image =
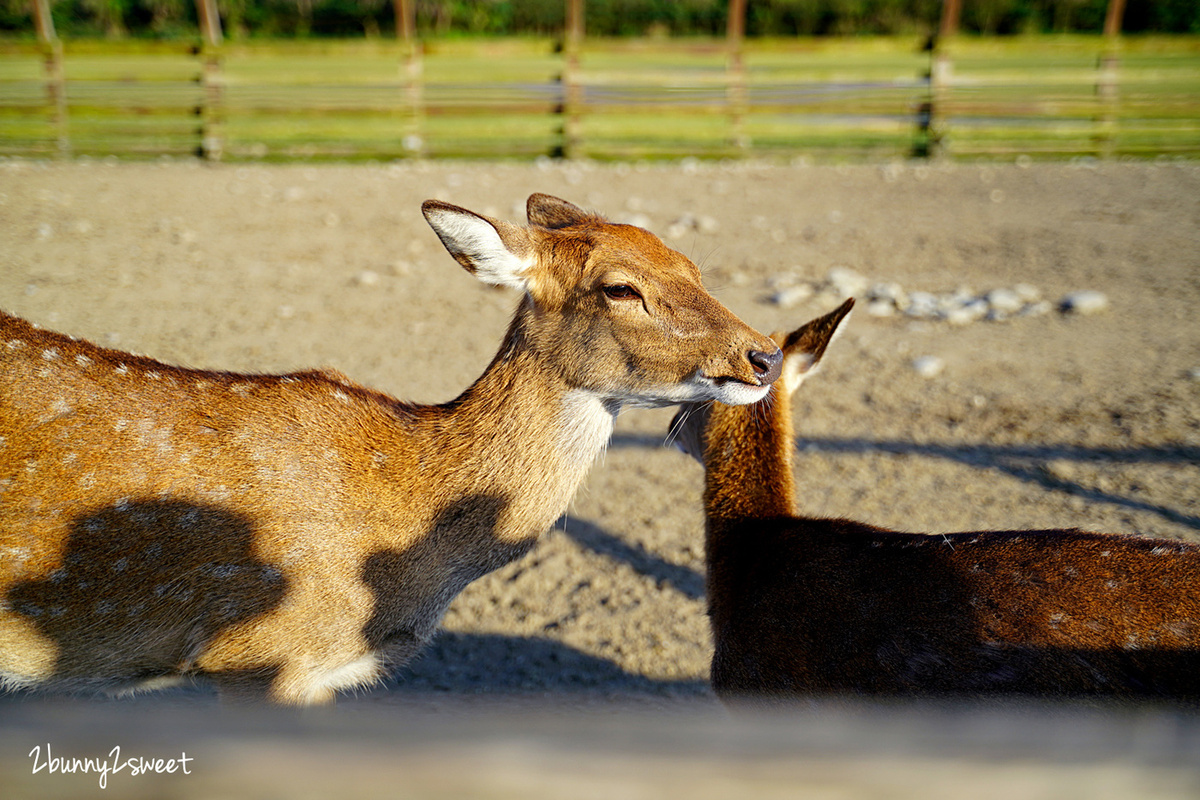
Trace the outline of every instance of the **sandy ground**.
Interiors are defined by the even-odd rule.
[[[833,267],[848,267],[872,280],[930,292],[1032,285],[1050,302],[1080,288],[1105,292],[1112,306],[1092,316],[1059,314],[961,326],[858,312],[797,401],[798,474],[803,510],[911,530],[1066,527],[1200,540],[1200,169],[1188,163],[817,167],[752,165],[651,166],[443,164],[361,167],[208,167],[193,163],[134,165],[0,163],[0,308],[76,336],[190,366],[268,372],[325,365],[404,399],[435,403],[452,398],[478,375],[496,350],[516,297],[478,284],[447,256],[419,213],[420,201],[432,197],[518,220],[529,192],[544,191],[648,227],[701,265],[710,291],[763,332],[796,325],[831,307],[825,295],[788,309],[768,300],[782,280],[818,281]],[[1174,709],[820,704],[756,722],[727,718],[705,687],[711,644],[705,616],[700,467],[662,443],[671,410],[631,410],[565,518],[529,556],[473,584],[450,608],[441,638],[385,688],[340,701],[336,710],[297,715],[220,709],[205,689],[121,701],[0,698],[0,783],[12,781],[18,796],[94,794],[92,776],[32,774],[31,748],[58,741],[74,755],[101,755],[126,740],[165,756],[171,748],[197,751],[194,775],[122,780],[125,790],[172,796],[319,796],[342,780],[371,797],[403,784],[402,796],[661,796],[654,787],[706,798],[754,785],[762,796],[953,796],[964,784],[1030,790],[1021,797],[1188,797],[1200,793],[1200,718]],[[925,378],[911,366],[921,355],[941,358],[942,372]]]

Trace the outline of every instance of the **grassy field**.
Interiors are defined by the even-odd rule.
[[[743,84],[732,82],[722,40],[588,40],[576,76],[583,100],[568,125],[563,106],[564,61],[548,39],[427,40],[417,81],[406,76],[400,46],[389,40],[233,43],[222,50],[219,81],[206,93],[200,60],[189,43],[70,41],[63,47],[68,115],[57,123],[48,106],[41,50],[31,41],[0,41],[0,155],[51,155],[60,152],[131,157],[193,154],[205,134],[219,137],[228,160],[385,159],[419,156],[526,158],[563,151],[594,158],[767,156],[862,160],[906,156],[917,141],[917,108],[929,98],[929,58],[915,38],[748,40]],[[1200,37],[1125,38],[1121,44],[1117,99],[1107,102],[1096,92],[1103,41],[1095,36],[993,39],[960,38],[950,50],[953,78],[938,108],[945,126],[944,151],[952,157],[1113,155],[1117,156],[1200,155]]]

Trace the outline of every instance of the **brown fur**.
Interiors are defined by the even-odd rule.
[[[794,698],[818,693],[1024,695],[1059,696],[1098,695],[1200,698],[1200,547],[1178,541],[1062,530],[921,534],[896,532],[847,520],[809,518],[793,514],[791,393],[816,362],[850,308],[850,303],[784,338],[784,376],[758,405],[685,408],[675,423],[682,444],[706,464],[708,592],[715,647],[712,669],[713,688],[726,701]]]
[[[760,398],[778,371],[779,353],[773,342],[748,328],[703,290],[695,265],[644,230],[609,223],[556,198],[536,194],[529,199],[530,227],[516,226],[431,200],[422,210],[453,256],[482,279],[524,290],[508,334],[487,371],[456,400],[441,406],[407,405],[326,370],[268,377],[181,369],[38,329],[23,320],[0,314],[0,686],[57,689],[124,687],[195,674],[211,676],[223,691],[303,704],[328,700],[337,689],[369,683],[408,659],[429,639],[449,602],[468,582],[522,555],[559,516],[611,433],[613,418],[622,405],[675,403],[680,394],[747,402]],[[614,284],[631,287],[637,298],[607,295]]]

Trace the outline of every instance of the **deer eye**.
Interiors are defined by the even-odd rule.
[[[608,299],[619,300],[628,300],[641,299],[641,295],[636,289],[629,285],[625,284],[616,284],[612,285],[604,286],[602,290]]]

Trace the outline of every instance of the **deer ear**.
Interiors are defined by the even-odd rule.
[[[546,194],[534,193],[528,198],[526,206],[528,220],[531,225],[553,229],[557,229],[590,222],[605,222],[604,218],[598,215],[584,210],[564,200]]]
[[[423,214],[450,254],[466,269],[485,283],[525,290],[529,289],[529,272],[534,263],[534,248],[526,229],[498,220],[494,220],[459,207],[434,200],[427,200],[422,205]]]
[[[854,299],[850,298],[835,310],[808,323],[784,337],[776,335],[776,339],[781,345],[784,355],[784,360],[781,379],[788,390],[794,391],[804,379],[815,371],[829,345],[841,331],[854,305]]]

